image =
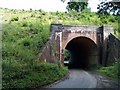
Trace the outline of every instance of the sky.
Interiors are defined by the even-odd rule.
[[[63,4],[63,2],[60,1],[62,0],[0,0],[0,7],[12,9],[22,9],[29,10],[31,7],[33,10],[37,10],[41,9],[45,11],[49,11],[47,12],[52,11],[58,11],[63,12],[68,10],[66,10],[67,2],[70,0],[66,0]],[[98,5],[100,1],[98,0],[89,0],[89,4],[88,7],[91,7],[91,11],[96,12],[97,10],[97,3]]]

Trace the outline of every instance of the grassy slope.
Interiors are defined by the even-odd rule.
[[[106,67],[102,67],[97,70],[98,72],[109,77],[114,80],[119,81],[120,81],[120,58],[119,58],[116,63],[115,62],[112,66]]]
[[[38,15],[36,12],[36,18],[34,15],[35,12],[28,12],[10,11],[2,11],[4,16],[3,19],[3,34],[2,39],[3,37],[3,44],[2,42],[3,48],[2,52],[3,60],[3,88],[27,88],[41,86],[39,87],[46,85],[55,81],[66,75],[67,71],[67,68],[61,67],[60,69],[59,66],[54,64],[42,63],[38,61],[37,60],[37,56],[40,51],[47,41],[49,36],[49,33],[50,25],[46,20],[45,22],[44,17],[46,13],[42,12],[41,11]]]
[[[67,68],[59,67],[58,66],[58,65],[46,63],[42,63],[38,61],[34,61],[34,62],[27,64],[29,63],[24,63],[18,62],[14,60],[14,61],[11,62],[11,63],[7,61],[5,62],[4,60],[3,65],[3,89],[10,88],[30,88],[41,87],[49,84],[55,82],[55,81],[60,79],[61,78],[65,75],[66,75],[67,71]]]
[[[45,85],[58,79],[59,79],[58,76],[61,77],[68,71],[64,68],[59,68],[55,65],[48,65],[47,63],[43,65],[40,61],[36,63],[37,59],[36,57],[41,50],[43,46],[44,46],[48,39],[49,35],[50,24],[53,23],[71,24],[75,24],[96,25],[100,25],[104,24],[113,25],[115,29],[116,32],[118,32],[118,25],[117,20],[119,19],[115,16],[109,15],[111,16],[102,15],[98,15],[95,13],[82,13],[72,12],[66,13],[52,12],[48,13],[43,11],[24,11],[10,10],[6,10],[0,9],[0,14],[4,15],[3,16],[3,36],[2,34],[3,42],[3,52],[2,50],[3,56],[3,85],[5,88],[8,87],[35,87],[36,85],[41,86]],[[58,72],[57,74],[53,73],[51,72]]]

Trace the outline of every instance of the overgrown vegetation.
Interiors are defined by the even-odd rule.
[[[64,60],[66,61],[70,61],[71,59],[70,52],[66,49],[65,48],[64,55]]]
[[[3,30],[2,41],[2,45],[3,51],[2,49],[3,65],[3,87],[6,88],[12,87],[17,88],[21,87],[25,88],[30,87],[43,86],[52,82],[60,78],[66,74],[67,70],[66,68],[60,67],[59,69],[57,65],[45,63],[37,62],[37,56],[41,51],[46,42],[49,40],[50,28],[50,24],[53,23],[71,24],[76,25],[104,25],[102,24],[108,25],[112,25],[114,26],[116,35],[120,36],[120,32],[118,29],[118,18],[117,16],[109,15],[103,15],[85,11],[81,12],[70,11],[69,13],[67,12],[45,12],[41,10],[34,10],[36,11],[31,10],[27,11],[23,10],[18,10],[0,9],[0,14],[3,15],[3,26],[2,24]]]
[[[1,14],[3,14],[3,26],[2,24],[3,29],[2,44],[3,48],[2,52],[3,62],[3,89],[10,88],[28,88],[40,86],[40,87],[46,85],[55,81],[66,75],[67,71],[67,69],[63,67],[60,67],[57,65],[45,63],[44,64],[38,61],[37,58],[38,52],[39,54],[42,49],[42,48],[48,40],[49,38],[50,23],[47,21],[44,15],[48,13],[41,11],[22,11],[12,10],[4,9],[6,10],[1,9]]]
[[[59,67],[58,66],[58,65],[46,63],[42,63],[38,61],[35,61],[31,63],[32,62],[27,63],[19,62],[15,60],[10,61],[8,60],[4,60],[3,65],[3,89],[12,88],[32,88],[41,87],[49,84],[55,82],[55,81],[60,79],[61,78],[65,75],[66,75],[67,71],[67,68]]]
[[[119,59],[115,61],[117,62],[112,65],[107,67],[102,67],[98,69],[98,73],[99,71],[100,73],[109,77],[114,80],[116,80],[120,81],[120,57]]]

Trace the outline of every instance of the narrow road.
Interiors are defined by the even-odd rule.
[[[115,82],[113,82],[109,80],[102,76],[95,73],[92,73],[88,71],[81,70],[77,69],[79,70],[75,69],[71,69],[73,70],[70,70],[70,72],[67,78],[55,84],[53,84],[47,87],[48,88],[120,88],[118,84]]]
[[[69,74],[68,78],[63,81],[60,82],[50,87],[51,88],[96,88],[97,84],[97,82],[96,78],[92,76],[92,75],[87,72],[83,70],[70,70],[70,74]]]

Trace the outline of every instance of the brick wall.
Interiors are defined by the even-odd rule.
[[[115,62],[116,59],[120,57],[120,40],[112,34],[110,34],[106,39],[106,53],[105,64],[106,66],[111,65]]]

